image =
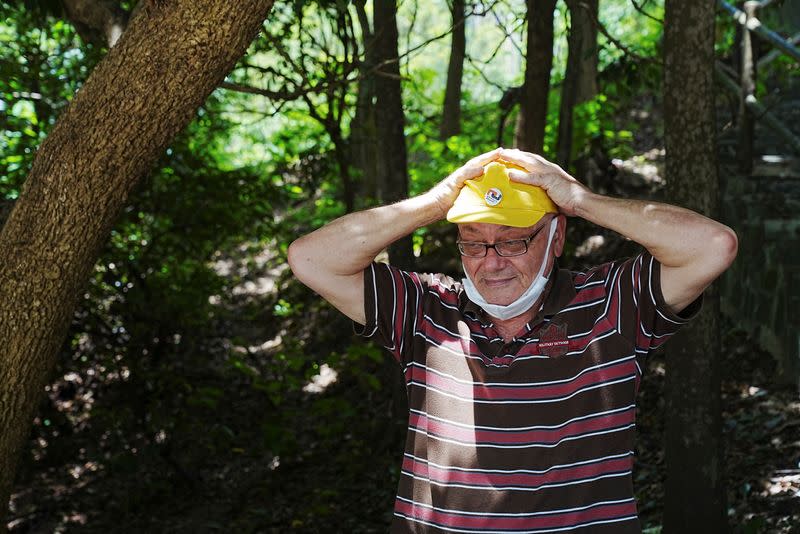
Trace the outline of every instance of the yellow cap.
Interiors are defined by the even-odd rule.
[[[496,161],[488,164],[484,169],[484,175],[466,181],[457,198],[447,214],[447,221],[455,223],[479,222],[518,227],[526,227],[534,225],[547,213],[558,213],[558,209],[543,189],[539,187],[511,181],[508,175],[508,169],[525,170],[513,163]]]

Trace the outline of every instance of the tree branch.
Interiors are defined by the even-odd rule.
[[[236,92],[259,95],[278,101],[290,101],[295,100],[314,90],[311,88],[298,88],[293,91],[286,90],[280,91],[269,90],[241,84],[229,82],[222,82],[219,87]]]
[[[103,45],[112,48],[127,27],[129,15],[116,0],[62,0],[66,18],[75,28],[78,33],[85,42]]]
[[[478,66],[473,58],[469,54],[465,54],[465,58],[470,64],[478,73],[482,77],[485,82],[495,87],[503,92],[504,92],[509,88],[503,86],[499,84],[495,81],[489,78]]]
[[[659,61],[653,58],[641,55],[623,44],[617,39],[613,37],[603,24],[599,21],[598,17],[592,14],[592,22],[597,28],[599,32],[626,55],[629,56],[635,60],[640,62],[653,63],[658,63]],[[591,12],[587,9],[587,13]]]
[[[644,8],[650,0],[643,0],[642,4],[638,4],[636,0],[631,0],[635,10],[646,17],[658,23],[663,25],[664,21],[644,11]]]

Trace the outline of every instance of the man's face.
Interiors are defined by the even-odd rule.
[[[563,245],[564,218],[560,216],[558,226],[548,258],[542,258],[546,249],[550,223],[553,217],[549,215],[544,217],[533,226],[522,228],[485,223],[467,223],[459,224],[460,240],[492,244],[508,240],[526,239],[539,230],[536,236],[529,242],[527,252],[523,255],[508,257],[499,256],[494,249],[488,249],[485,257],[480,258],[461,256],[464,268],[479,292],[488,303],[500,305],[507,305],[515,301],[531,284],[538,273],[543,261],[548,261],[545,273],[552,267],[551,257],[560,256]]]

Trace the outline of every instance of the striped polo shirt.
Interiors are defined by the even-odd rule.
[[[679,316],[668,310],[660,290],[660,264],[646,252],[634,258],[605,264],[584,272],[555,270],[543,308],[512,341],[506,343],[485,313],[467,298],[460,282],[444,275],[408,272],[377,262],[365,269],[365,325],[356,331],[387,348],[401,364],[405,377],[409,406],[408,432],[391,532],[538,533],[551,532],[640,533],[632,479],[636,394],[647,354],[659,346],[699,309],[700,298]]]

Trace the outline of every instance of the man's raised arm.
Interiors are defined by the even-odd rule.
[[[481,175],[485,165],[498,158],[500,148],[472,159],[426,193],[400,202],[346,215],[293,242],[288,249],[288,262],[294,274],[299,280],[319,294],[348,317],[361,324],[365,323],[363,272],[380,252],[390,244],[420,227],[441,220],[452,205],[465,181]]]
[[[564,214],[581,217],[603,227],[613,230],[645,247],[661,265],[661,290],[665,301],[672,311],[678,313],[695,300],[714,279],[727,269],[736,257],[738,243],[736,234],[727,226],[687,209],[659,202],[622,199],[595,194],[556,165],[539,156],[517,150],[502,150],[501,158],[524,167],[528,172],[512,171],[508,174],[514,180],[539,186],[546,190],[548,195]]]

